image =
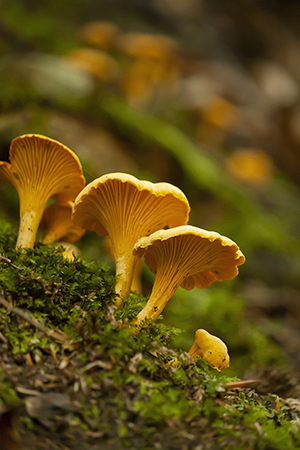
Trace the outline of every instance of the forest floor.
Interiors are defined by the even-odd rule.
[[[14,249],[15,237],[9,225],[3,225],[1,239],[1,263],[0,279],[2,291],[0,314],[0,388],[1,410],[0,434],[2,450],[46,450],[151,449],[205,450],[212,449],[295,449],[300,447],[300,427],[299,376],[277,368],[262,368],[254,379],[241,380],[221,374],[201,359],[194,360],[186,353],[179,352],[170,345],[170,337],[177,331],[158,322],[134,335],[129,327],[120,326],[133,318],[146,300],[133,293],[120,312],[114,306],[114,278],[106,267],[98,263],[86,263],[76,258],[73,262],[67,261],[57,249],[38,244],[36,249],[27,249],[25,253]],[[167,362],[176,355],[181,362],[180,367],[170,368]]]

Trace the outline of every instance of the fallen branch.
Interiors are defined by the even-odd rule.
[[[3,306],[16,315],[20,317],[24,320],[29,323],[37,329],[44,333],[46,335],[61,343],[66,341],[70,338],[68,335],[59,330],[51,330],[47,328],[40,323],[31,316],[29,312],[25,312],[19,308],[12,305],[2,296],[0,296],[0,302]]]

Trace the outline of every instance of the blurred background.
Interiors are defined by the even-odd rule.
[[[246,263],[240,269],[240,275],[233,281],[213,284],[208,289],[187,291],[179,289],[164,311],[164,322],[182,329],[172,343],[186,352],[193,345],[195,329],[204,328],[226,342],[231,356],[231,366],[227,373],[239,376],[259,376],[265,379],[272,373],[291,369],[300,374],[300,175],[300,3],[292,0],[123,0],[67,0],[63,2],[23,0],[3,0],[0,5],[0,159],[8,162],[10,141],[20,134],[35,133],[44,134],[65,144],[80,157],[87,183],[107,172],[122,171],[153,182],[166,181],[178,186],[187,196],[191,205],[190,224],[228,236],[238,244],[246,257]],[[114,268],[102,238],[91,232],[87,232],[77,243],[85,260],[99,259]],[[16,192],[6,185],[0,185],[0,217],[18,227],[18,200]],[[142,274],[142,293],[148,296],[154,278],[145,267]]]

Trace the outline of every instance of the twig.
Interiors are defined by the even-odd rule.
[[[0,339],[3,343],[7,344],[8,342],[4,335],[3,335],[1,331],[0,332]]]
[[[42,332],[56,341],[56,342],[63,343],[69,340],[69,336],[65,333],[59,330],[51,330],[45,327],[39,322],[32,317],[29,312],[25,312],[19,308],[12,305],[0,295],[0,303],[9,310],[23,319]]]
[[[12,263],[11,260],[1,255],[0,256],[0,260],[10,265],[14,268],[21,271],[25,268],[19,267],[17,266]]]
[[[50,330],[46,328],[37,321],[31,317],[31,315],[27,312],[22,311],[21,309],[12,305],[6,300],[5,300],[3,296],[0,296],[0,303],[9,310],[23,319],[32,325],[39,330],[43,332],[48,335],[52,332]]]

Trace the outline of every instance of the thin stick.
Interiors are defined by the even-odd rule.
[[[12,263],[11,260],[1,255],[0,256],[0,260],[10,265],[14,268],[21,271],[25,268],[19,267],[17,266]]]
[[[23,319],[32,325],[39,330],[43,332],[48,335],[48,334],[52,332],[46,328],[37,321],[31,317],[31,315],[27,312],[25,312],[19,308],[12,305],[6,300],[5,300],[3,296],[0,296],[0,303],[9,310]]]
[[[61,343],[65,342],[69,340],[69,336],[65,333],[59,330],[51,330],[45,327],[39,322],[32,317],[29,312],[25,312],[19,308],[12,305],[0,295],[0,303],[9,310],[23,319],[39,330],[46,334],[47,336],[52,338],[53,339],[57,342]]]

